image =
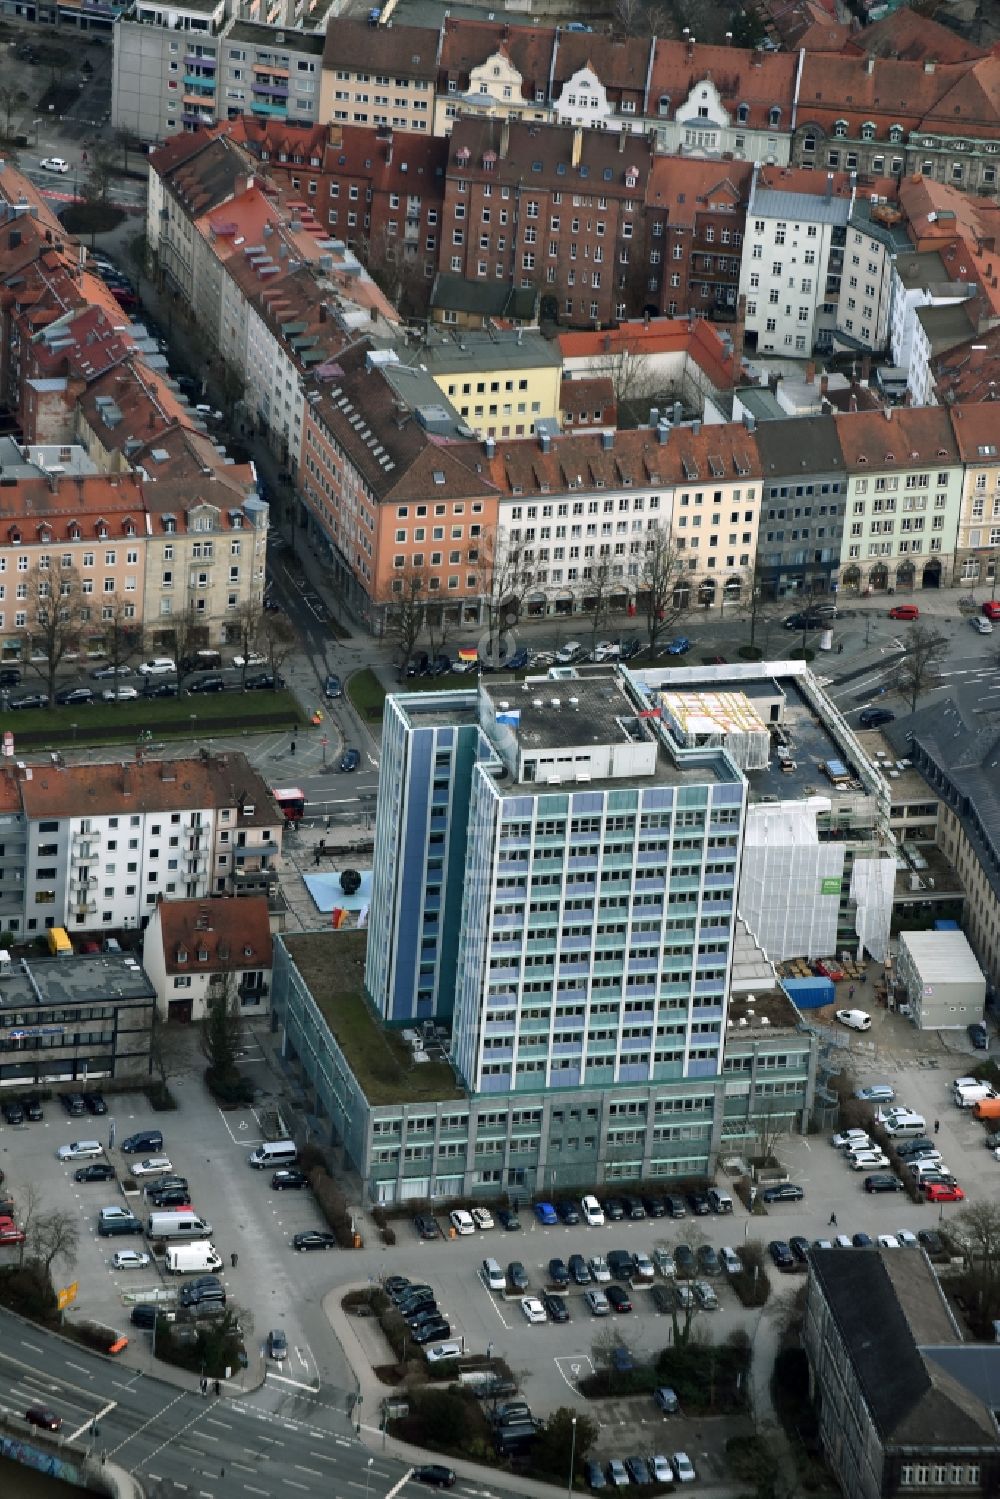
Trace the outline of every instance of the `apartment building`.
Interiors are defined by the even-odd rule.
[[[382,632],[395,595],[410,593],[413,587],[450,620],[473,623],[480,619],[485,576],[486,542],[496,533],[497,496],[483,469],[480,446],[471,440],[469,429],[429,375],[394,351],[360,342],[316,373],[307,385],[302,453],[297,484],[309,537],[326,562],[351,608],[376,632]]]
[[[212,895],[239,895],[246,884],[274,866],[281,851],[282,820],[266,786],[241,754],[214,756],[206,752],[196,759],[33,767],[18,775],[16,786],[27,832],[22,907],[18,916],[7,916],[8,928],[23,937],[56,926],[72,932],[144,927],[159,900],[176,897],[203,900]]]
[[[618,38],[603,37],[597,47],[591,34],[558,31],[549,83],[552,118],[555,124],[604,130],[644,133],[648,87],[653,58],[653,42],[647,37]]]
[[[546,26],[516,26],[464,17],[459,20],[446,14],[441,27],[434,109],[434,135],[447,136],[458,114],[543,122],[550,120],[549,83],[556,31]]]
[[[848,175],[827,173],[825,182],[814,174],[788,169],[755,169],[747,212],[746,246],[749,252],[743,255],[739,284],[740,295],[746,297],[746,349],[792,357],[831,348],[842,275],[847,226],[854,200],[855,187]]]
[[[688,315],[734,317],[736,307],[752,169],[749,163],[726,162],[724,166],[713,160],[656,156],[649,175],[645,209],[648,276],[645,289],[646,308],[671,317]]]
[[[994,105],[1000,73],[1000,57],[991,52],[986,57],[939,63],[931,56],[915,62],[900,56],[802,54],[795,123],[791,134],[791,160],[797,165],[823,170],[848,171],[901,178],[914,173],[972,192],[994,192],[1000,153],[1000,122]]]
[[[879,193],[872,195],[867,191],[856,194],[847,225],[844,259],[833,337],[834,350],[873,353],[884,351],[889,343],[894,263],[897,257],[908,253],[912,247],[905,226],[905,217],[898,207],[882,200],[886,195]]]
[[[964,471],[948,412],[940,408],[887,408],[882,412],[856,412],[834,417],[847,471],[847,488],[840,582],[842,588],[881,591],[888,588],[940,587],[951,579],[962,501]]]
[[[451,133],[439,269],[477,282],[500,281],[540,291],[543,305],[568,324],[607,323],[641,307],[646,280],[643,209],[651,157],[647,145],[639,139],[577,129],[531,126],[522,122],[458,119]]]
[[[435,29],[413,26],[370,27],[365,21],[340,16],[327,32],[320,92],[319,120],[344,124],[379,126],[430,134],[433,128],[439,35]]]
[[[325,39],[325,8],[309,17],[309,26],[273,25],[235,15],[230,0],[190,0],[174,8],[135,0],[115,21],[112,85],[112,120],[115,127],[132,131],[144,141],[162,141],[177,131],[190,131],[247,113],[262,119],[306,127],[329,116],[321,113],[321,87]]]
[[[989,583],[995,595],[1000,559],[1000,440],[992,414],[992,401],[973,404],[957,404],[949,407],[955,437],[964,466],[963,488],[958,525],[952,583],[973,588]]]
[[[558,346],[535,330],[503,331],[492,329],[488,331],[432,332],[419,345],[419,360],[449,402],[478,437],[506,438],[532,436],[538,422],[559,420],[562,361]]]
[[[828,594],[839,575],[847,489],[845,463],[833,415],[757,421],[754,428],[762,475],[762,494],[755,561],[765,595],[779,598]]]
[[[793,53],[774,53],[667,40],[656,40],[647,94],[647,117],[655,130],[657,151],[664,153],[722,158],[780,165],[787,164],[798,88],[799,58]]]
[[[273,948],[267,898],[257,894],[237,901],[173,899],[157,901],[143,933],[143,966],[155,990],[159,1018],[164,1021],[201,1022],[213,1002],[222,998],[243,1019],[263,1018],[268,1012]]]
[[[821,1248],[810,1253],[803,1338],[822,1447],[845,1499],[878,1499],[933,1486],[950,1495],[985,1496],[996,1483],[1000,1459],[990,1401],[983,1396],[983,1347],[965,1341],[928,1256],[875,1248],[857,1257]]]
[[[967,299],[972,289],[958,280],[937,248],[931,250],[898,255],[893,263],[890,299],[890,349],[893,366],[908,373],[912,358],[917,325],[916,316],[921,307],[953,306]]]

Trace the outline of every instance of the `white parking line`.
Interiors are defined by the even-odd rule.
[[[557,1370],[570,1389],[577,1393],[576,1384],[579,1378],[593,1373],[595,1369],[589,1355],[581,1354],[566,1356],[556,1356],[554,1360]],[[563,1364],[568,1365],[569,1373],[563,1368]]]
[[[117,1406],[118,1402],[112,1400],[98,1411],[66,1439],[72,1441],[78,1440],[81,1435],[91,1427],[95,1425]]]

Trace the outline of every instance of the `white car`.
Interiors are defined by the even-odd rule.
[[[610,1271],[606,1259],[602,1256],[593,1256],[588,1261],[588,1267],[594,1281],[598,1283],[609,1283],[611,1279]]]
[[[573,664],[582,654],[584,650],[578,641],[568,641],[556,652],[555,663],[561,665]]]
[[[834,1247],[840,1249],[850,1249],[854,1247],[850,1236],[843,1234],[837,1234],[834,1240]]]
[[[877,1243],[879,1247],[890,1249],[895,1249],[900,1247],[899,1239],[893,1234],[881,1234],[877,1236]]]
[[[587,1195],[581,1201],[581,1211],[586,1225],[594,1227],[600,1227],[605,1225],[605,1215],[600,1203],[595,1196]]]
[[[135,1163],[130,1163],[129,1169],[130,1174],[135,1177],[173,1171],[172,1162],[167,1156],[154,1156]]]
[[[162,657],[149,660],[140,664],[137,669],[140,674],[146,676],[164,675],[176,673],[176,662],[171,658]]]
[[[456,1233],[460,1236],[474,1235],[475,1231],[475,1224],[469,1212],[463,1209],[455,1209],[449,1215],[449,1220]]]
[[[520,1304],[523,1315],[530,1324],[544,1324],[547,1320],[546,1312],[542,1303],[537,1297],[527,1296],[521,1299]]]
[[[595,647],[593,653],[593,662],[598,663],[618,660],[620,656],[620,643],[611,641],[601,641]]]
[[[636,1251],[633,1256],[634,1274],[639,1280],[650,1281],[655,1280],[655,1267],[649,1256],[644,1251]]]
[[[654,1264],[661,1275],[667,1278],[673,1278],[677,1272],[672,1251],[665,1246],[659,1245],[654,1248],[653,1255]]]
[[[859,1151],[855,1153],[849,1153],[847,1159],[852,1171],[869,1171],[882,1169],[890,1165],[889,1159],[881,1150],[876,1149],[867,1151]]]
[[[872,1145],[869,1135],[861,1129],[851,1129],[833,1135],[830,1142],[833,1147],[841,1150],[849,1148],[866,1148]]]
[[[132,685],[119,685],[115,687],[103,689],[101,696],[103,700],[109,702],[135,700],[139,698],[139,691]]]
[[[982,616],[973,616],[970,621],[971,625],[977,633],[984,635],[993,633],[993,626],[990,620]]]
[[[677,1452],[672,1455],[672,1462],[677,1480],[682,1483],[696,1480],[696,1475],[694,1467],[686,1452]]]
[[[481,1207],[472,1209],[471,1215],[476,1228],[483,1231],[494,1229],[494,1220],[491,1214],[487,1209]]]
[[[70,171],[70,164],[64,159],[57,157],[49,157],[41,160],[40,165],[41,169],[54,173],[65,174]]]
[[[916,1235],[912,1231],[906,1230],[898,1230],[895,1234],[896,1239],[901,1247],[914,1248],[919,1247],[919,1242]]]
[[[269,665],[268,657],[252,652],[246,656],[239,655],[232,657],[232,664],[234,668],[253,667],[265,667]]]
[[[835,1017],[838,1022],[851,1029],[859,1031],[869,1031],[872,1023],[870,1015],[866,1012],[856,1009],[844,1009],[835,1011]]]
[[[148,1253],[132,1250],[117,1251],[113,1256],[112,1263],[115,1270],[137,1269],[144,1268],[150,1264],[152,1258]]]
[[[104,1155],[104,1148],[99,1141],[92,1140],[76,1141],[58,1148],[56,1154],[58,1160],[63,1161],[84,1159]]]
[[[462,1348],[460,1342],[450,1341],[433,1346],[425,1351],[425,1357],[428,1363],[433,1364],[461,1356]]]
[[[651,1455],[648,1460],[654,1482],[664,1484],[673,1482],[673,1473],[668,1459],[663,1455]]]
[[[743,1267],[741,1259],[731,1246],[721,1246],[719,1256],[725,1273],[731,1275],[738,1275],[742,1273]]]
[[[584,1300],[593,1316],[598,1317],[610,1315],[610,1305],[604,1292],[599,1289],[591,1288],[584,1293]]]

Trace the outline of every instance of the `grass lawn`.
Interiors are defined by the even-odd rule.
[[[387,1104],[399,1101],[426,1101],[464,1097],[448,1064],[441,1061],[413,1064],[410,1048],[399,1033],[382,1027],[373,1016],[363,997],[364,958],[368,933],[363,931],[334,932],[288,935],[285,944],[370,1103]]]
[[[249,691],[118,702],[82,704],[52,709],[18,710],[2,714],[2,728],[15,734],[15,743],[23,748],[65,746],[134,741],[139,731],[145,730],[158,739],[183,735],[199,738],[211,734],[236,732],[242,729],[288,730],[304,722],[302,710],[289,692]]]

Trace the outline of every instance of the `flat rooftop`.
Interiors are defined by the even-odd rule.
[[[325,32],[304,31],[288,27],[275,27],[267,24],[243,20],[237,20],[226,33],[226,41],[241,41],[267,47],[272,50],[322,55],[326,40]]]
[[[857,737],[872,764],[883,772],[889,784],[891,802],[893,806],[914,801],[931,803],[940,800],[920,772],[908,764],[903,764],[898,758],[892,746],[882,731],[877,729],[866,730],[858,729]]]
[[[364,966],[368,932],[355,930],[294,934],[281,939],[308,987],[358,1083],[371,1105],[380,1105],[466,1098],[449,1064],[440,1060],[414,1063],[410,1047],[399,1032],[385,1028],[371,1010],[364,997]]]
[[[477,687],[473,686],[468,689],[436,691],[415,691],[394,693],[389,695],[413,727],[475,726],[479,723]],[[470,682],[475,683],[477,678],[470,676]]]
[[[123,955],[75,955],[71,956],[37,959],[16,959],[0,967],[0,1012],[56,1004],[87,1004],[126,1001],[152,1001],[156,991],[138,962]]]
[[[793,676],[753,683],[725,682],[718,684],[718,691],[745,691],[752,701],[772,696],[779,691],[784,700],[780,727],[788,758],[780,761],[775,744],[766,769],[745,771],[750,787],[750,802],[766,798],[799,799],[812,795],[827,796],[835,803],[841,796],[853,798],[869,794],[849,761],[844,762],[849,773],[855,771],[848,784],[837,787],[819,767],[830,761],[843,761],[843,753],[832,733],[816,713]]]
[[[557,341],[543,338],[540,334],[491,333],[476,331],[462,331],[435,337],[419,348],[419,359],[433,374],[468,373],[473,377],[491,369],[548,368],[561,367],[561,355]]]
[[[778,989],[771,988],[748,994],[732,994],[728,1006],[728,1018],[732,1023],[732,1029],[727,1031],[727,1045],[734,1040],[750,1038],[758,1039],[762,1030],[778,1028],[796,1029],[800,1023],[799,1013],[786,994]]]

